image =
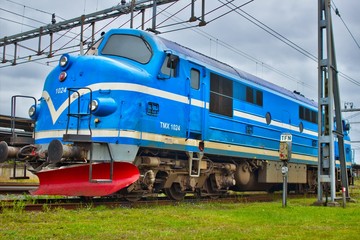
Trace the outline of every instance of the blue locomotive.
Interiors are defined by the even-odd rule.
[[[60,58],[58,66],[47,76],[41,98],[29,111],[30,117],[35,119],[35,145],[26,146],[18,151],[17,156],[26,156],[26,160],[40,180],[40,187],[34,194],[88,196],[119,195],[134,199],[153,194],[164,193],[171,199],[180,200],[189,192],[207,196],[218,196],[225,193],[230,189],[237,191],[252,190],[275,190],[282,181],[281,168],[282,164],[279,160],[279,142],[281,133],[290,133],[292,137],[292,158],[289,164],[289,187],[296,190],[310,190],[316,188],[318,144],[317,104],[298,93],[290,91],[185,47],[147,32],[131,29],[115,29],[109,31],[82,56],[72,56],[65,54]],[[345,134],[347,161],[350,167],[351,151],[347,127]]]

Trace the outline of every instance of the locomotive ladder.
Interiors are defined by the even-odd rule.
[[[89,144],[90,146],[89,174],[89,182],[103,183],[112,182],[113,178],[113,159],[112,155],[111,150],[108,143],[98,142],[92,141],[91,119],[92,115],[91,110],[92,94],[92,90],[86,87],[84,88],[68,88],[68,107],[66,132],[63,136],[63,141],[68,142],[73,142],[79,144]],[[109,153],[110,159],[110,167],[109,178],[105,179],[94,179],[93,165],[100,162],[104,162],[104,160],[93,160],[93,152],[94,142],[102,145],[105,144]],[[89,134],[80,133],[81,123],[82,120],[87,120],[88,122],[87,126]],[[76,118],[76,133],[69,133],[70,123],[71,118]],[[81,100],[85,100],[85,104],[86,112],[81,112]],[[87,103],[83,96],[89,92],[89,99]],[[73,101],[76,101],[76,106],[72,112],[71,105]]]
[[[197,152],[197,157],[194,157],[194,153],[191,151],[190,151],[186,154],[188,154],[189,168],[189,176],[192,177],[199,177],[200,175],[201,161],[203,157],[203,152]]]
[[[91,112],[90,105],[92,101],[92,90],[89,88],[68,88],[68,107],[66,131],[63,137],[63,141],[68,142],[91,142],[92,133],[90,125],[91,121]],[[89,102],[86,106],[86,112],[81,112],[81,104],[82,96],[87,92],[89,92]],[[87,117],[88,122],[88,126],[89,134],[80,134],[80,125],[82,120],[86,119]],[[71,118],[76,118],[76,134],[69,133],[70,122]],[[73,100],[77,102],[75,112],[71,111],[71,104]]]
[[[89,182],[98,183],[107,183],[112,182],[113,178],[114,161],[109,144],[110,143],[97,142],[100,144],[105,144],[107,148],[110,158],[110,169],[109,178],[105,179],[95,179],[93,176],[93,164],[101,162],[103,163],[105,161],[101,160],[94,160],[93,157],[92,152],[93,154],[93,145],[92,143],[90,152],[89,171]]]
[[[110,147],[108,143],[100,142],[96,142],[92,141],[91,119],[92,115],[91,110],[92,94],[92,90],[86,87],[84,88],[68,88],[68,107],[66,132],[63,136],[63,141],[68,142],[73,142],[79,144],[89,144],[90,146],[89,174],[89,182],[101,183],[105,183],[112,182],[113,178],[113,170],[114,162]],[[101,145],[106,145],[109,155],[110,159],[109,174],[109,178],[103,179],[98,179],[94,178],[94,164],[102,162],[104,164],[104,160],[93,160],[94,143],[97,143]],[[87,125],[89,134],[80,133],[81,121],[85,120],[89,121]],[[76,134],[69,133],[70,123],[71,118],[76,118]],[[84,100],[85,104],[86,112],[81,112],[81,100]],[[83,96],[89,92],[89,101],[86,103]],[[75,111],[71,110],[71,102],[76,101]]]

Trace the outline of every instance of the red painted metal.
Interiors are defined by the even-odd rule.
[[[73,166],[59,169],[41,171],[36,174],[40,181],[39,188],[31,193],[33,195],[52,195],[75,196],[104,196],[112,194],[128,186],[137,180],[140,175],[138,168],[133,164],[125,162],[113,162],[113,180],[110,182],[93,182],[89,181],[89,164]],[[93,169],[92,179],[110,179],[110,163],[98,163],[92,165]]]

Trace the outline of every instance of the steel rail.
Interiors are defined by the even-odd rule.
[[[119,207],[136,208],[145,206],[174,206],[182,203],[186,204],[229,203],[235,203],[270,202],[281,200],[281,194],[249,193],[251,194],[230,195],[217,198],[198,198],[194,196],[190,196],[181,201],[168,200],[166,197],[156,197],[144,199],[133,202],[115,198],[84,198],[44,199],[36,199],[27,201],[25,200],[17,200],[13,199],[9,200],[3,200],[0,206],[0,212],[7,210],[16,210],[16,208],[20,208],[25,211],[43,211],[60,208],[71,210],[101,206],[109,207],[110,208]],[[292,194],[289,198],[310,197],[314,198],[315,195]]]

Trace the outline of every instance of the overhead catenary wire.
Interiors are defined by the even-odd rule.
[[[210,23],[223,17],[224,16],[225,16],[230,13],[236,11],[238,9],[239,9],[244,6],[247,5],[252,2],[256,0],[248,0],[250,1],[246,2],[245,3],[238,6],[233,5],[236,6],[232,9],[231,7],[229,11],[224,13],[213,19],[207,22]],[[227,3],[231,4],[233,3],[229,2]],[[226,4],[223,3],[225,7]]]
[[[51,15],[54,14],[40,9],[39,9],[28,6],[21,3],[15,2],[17,1],[9,0],[5,0],[7,1],[14,4],[27,8],[28,8],[35,11],[49,15],[53,16]],[[57,15],[57,17],[61,19],[62,20],[67,20],[63,18]]]
[[[0,7],[0,11],[1,10],[8,13],[22,18],[22,20],[25,19],[27,19],[43,25],[45,25],[50,24],[42,21],[37,20],[37,19],[26,16],[25,16],[24,12],[21,14],[17,13],[13,11],[8,10]],[[17,24],[28,27],[34,29],[38,28],[38,27],[27,24],[10,19],[2,17],[0,17],[0,19]],[[28,6],[21,4],[11,0],[6,0],[8,1],[24,7],[31,9],[47,14],[53,16],[54,13],[50,13],[39,9],[32,8]],[[69,31],[67,32],[70,33],[74,35],[78,35],[79,34]],[[57,16],[55,17],[62,19],[60,20],[65,20],[64,18]],[[68,36],[64,36],[66,37],[73,38],[69,36]]]
[[[249,60],[257,64],[261,64],[264,67],[278,74],[291,80],[301,84],[301,85],[310,88],[308,89],[313,89],[313,86],[310,85],[305,83],[286,73],[270,65],[265,63],[262,61],[239,49],[234,47],[222,40],[215,37],[208,33],[207,33],[197,26],[192,25],[192,27],[188,21],[185,21],[165,11],[165,13],[172,16],[172,18],[176,18],[178,22],[176,23],[188,26],[179,29],[187,29],[191,28],[191,30],[204,37],[211,40],[212,39],[216,39],[217,44],[218,44],[235,53],[240,55]],[[168,33],[172,31],[165,31],[167,32],[161,32],[161,34]],[[215,11],[210,11],[213,12]]]
[[[191,28],[200,27],[199,25],[195,25],[191,26],[175,29],[165,31],[161,32],[162,34],[167,33],[178,31],[179,31]],[[224,13],[208,21],[207,23],[210,23],[228,14],[234,10],[230,10],[230,11]],[[205,16],[220,9],[220,8],[224,7],[224,5],[220,5],[222,6],[217,7],[210,11],[205,14]],[[249,0],[249,1],[237,7],[238,8],[242,7],[256,0]],[[232,3],[235,0],[231,0]]]
[[[308,58],[315,62],[318,61],[316,56],[312,54],[308,51],[301,47],[271,28],[254,17],[244,11],[240,9],[243,13],[247,15],[247,17],[240,13],[236,11],[239,14],[254,24],[275,37],[290,47],[294,49]],[[257,60],[252,60],[257,63],[261,62],[265,67],[282,75],[288,78],[296,81],[302,85],[308,87],[312,89],[314,87],[310,85],[298,80],[295,78],[281,71],[276,69],[271,66],[266,64],[261,61]],[[343,73],[340,71],[338,71],[338,74],[345,79],[358,86],[360,86],[360,82]],[[162,34],[167,33],[189,29],[198,30],[193,28],[199,27],[197,26],[189,26],[181,28],[165,31],[163,31]],[[232,4],[232,1],[226,0],[227,4],[220,0],[217,0],[224,5]],[[241,55],[249,57],[251,55],[242,53]],[[238,8],[236,5],[233,9],[237,10]],[[214,10],[210,10],[207,14],[210,12],[214,12]],[[227,46],[228,49],[231,49],[232,47]],[[179,22],[180,25],[183,22]],[[251,59],[252,57],[248,58]]]
[[[49,53],[48,56],[58,51],[65,49],[64,47],[68,45],[69,43],[73,41],[78,37],[79,37],[80,33],[75,33],[70,31],[72,30],[70,29],[65,32],[66,33],[60,34],[58,32],[54,32],[54,34],[61,36],[58,38],[42,50],[39,52],[44,53],[44,51],[50,47],[50,45],[55,43],[63,37],[66,37],[72,39],[58,49],[52,51],[52,53]],[[36,19],[25,16],[23,12],[23,15],[22,15],[18,13],[4,9],[5,8],[0,8],[0,10],[4,11],[8,13],[22,18],[23,19],[28,19],[41,24],[46,25],[47,23],[40,21]],[[38,56],[38,50],[31,49],[31,48],[24,45],[17,44],[18,47],[21,47],[33,52],[37,53],[35,54],[31,55],[27,55],[23,58],[31,58],[37,56]],[[13,20],[11,20],[6,18],[0,17],[0,19],[31,28],[35,29],[38,27],[36,27]],[[53,14],[42,10],[33,8],[17,3],[13,1],[7,0],[10,2],[17,4],[21,6],[26,7],[48,14],[52,16]],[[31,61],[25,61],[28,62],[34,62],[38,60],[41,60],[41,58],[38,58]],[[71,37],[66,34],[71,33],[76,36],[75,37]],[[5,66],[1,66],[1,68],[6,67],[13,66],[11,65],[7,65]],[[9,62],[4,59],[1,60],[7,62]],[[90,40],[91,37],[86,38]],[[112,23],[116,18],[111,21]],[[88,26],[85,30],[89,28]],[[15,58],[13,55],[13,59]],[[19,59],[18,57],[15,59]],[[8,54],[5,55],[9,56]]]
[[[278,39],[287,45],[291,47],[300,53],[312,60],[316,62],[318,61],[317,57],[301,47],[296,44],[290,40],[260,21],[243,10],[239,8],[239,12],[240,11],[247,15],[249,18],[246,17],[241,14],[237,11],[236,12],[243,17],[262,29]],[[342,77],[354,84],[358,86],[360,86],[360,82],[339,71],[338,70],[338,74]],[[221,3],[223,3],[223,1],[219,0],[217,0]],[[225,1],[229,2],[229,0]],[[248,19],[251,18],[252,20]]]
[[[48,61],[44,64],[41,62],[39,61],[42,60],[49,59],[48,56],[45,56],[34,59],[30,58],[33,56],[38,56],[36,55],[28,55],[30,56],[26,56],[18,58],[15,60],[20,60],[20,62],[17,62],[16,65],[19,65],[31,62],[35,63],[42,63],[42,65],[45,65],[49,66],[49,63],[54,62],[58,62],[58,60]],[[79,47],[79,44],[71,46],[69,46],[65,48],[61,49],[62,51],[70,49]],[[61,56],[64,52],[60,52],[57,54],[53,54],[52,58],[53,57],[57,57]],[[72,51],[66,51],[67,54],[68,53],[74,53],[78,52],[78,50],[74,50]],[[1,66],[0,64],[0,69],[2,68],[4,68],[8,67],[13,65],[9,65]],[[5,54],[8,56],[13,57],[13,55]],[[1,55],[3,53],[1,52],[0,52]],[[58,52],[57,50],[56,52]],[[11,60],[10,62],[12,62]],[[52,67],[54,67],[53,65]]]
[[[19,60],[26,59],[30,58],[31,60],[32,61],[28,60],[21,62],[17,62],[16,65],[30,62],[34,62],[39,61],[45,59],[50,55],[53,57],[61,55],[62,54],[55,54],[56,52],[60,52],[64,50],[80,46],[78,44],[74,46],[66,47],[71,42],[80,35],[80,33],[76,35],[76,36],[72,38],[66,35],[66,33],[70,31],[72,29],[68,29],[65,33],[61,34],[59,38],[52,42],[53,44],[55,43],[63,37],[65,36],[71,38],[71,40],[66,43],[62,46],[57,49],[53,50],[52,53],[49,52],[47,57],[39,57],[37,51],[35,50],[22,45],[18,44],[19,47],[23,47],[30,51],[35,52],[35,54],[24,56],[26,57],[18,58],[15,59]],[[121,16],[117,16],[119,17],[113,18],[104,26],[95,32],[94,34],[96,34],[105,28]],[[49,44],[48,46],[44,48],[41,52],[43,52],[51,46]],[[0,66],[0,68],[3,68],[13,66],[11,65],[7,65],[3,66]],[[10,56],[13,60],[14,56],[12,55],[6,54],[6,56]],[[83,42],[87,42],[91,37],[89,37]],[[90,25],[85,28],[85,30],[89,28],[91,26]],[[33,57],[37,57],[39,58],[33,59],[31,58]],[[69,52],[69,53],[73,53],[77,51],[71,51],[73,52]],[[53,61],[49,61],[47,62],[51,62]],[[129,22],[130,20],[126,21]],[[12,62],[11,59],[10,62]]]
[[[177,11],[173,14],[164,19],[163,21],[157,24],[156,28],[163,28],[176,25],[182,23],[177,23],[165,25],[161,26],[163,23],[169,20],[173,17],[175,16],[187,8],[191,5],[191,1],[190,3],[186,5],[182,8]],[[183,23],[187,22],[189,21],[183,21]],[[165,12],[168,9],[164,9]],[[175,1],[172,5],[176,3]]]
[[[23,15],[9,10],[5,9],[1,7],[0,6],[0,10],[1,10],[8,13],[24,18],[38,23],[43,24],[44,24],[44,25],[48,23],[46,23],[30,17],[28,17],[23,14]],[[2,18],[6,20],[8,19]],[[22,22],[21,24],[23,24]]]
[[[142,24],[145,24],[152,20],[154,18],[152,17],[157,17],[159,15],[164,11],[167,9],[168,9],[176,3],[178,3],[176,1],[172,3],[171,2],[170,6],[168,6],[163,10],[162,10],[159,12],[155,14],[156,15],[151,17]],[[136,28],[137,29],[138,29],[142,26],[141,25]]]
[[[236,13],[252,23],[279,40],[297,51],[307,57],[316,62],[317,62],[317,57],[298,45],[281,34],[262,22],[243,10],[241,9],[233,9]],[[234,7],[236,7],[235,5],[229,2],[229,0],[225,1]],[[223,4],[224,4],[224,1],[220,0],[217,1]]]
[[[358,42],[355,38],[353,34],[350,30],[349,28],[341,16],[340,13],[333,0],[332,1],[333,4],[331,6],[336,15],[338,16],[344,25],[351,37],[359,49],[360,49],[360,46]]]
[[[26,26],[27,27],[31,28],[36,29],[36,27],[23,23],[13,20],[5,18],[0,16],[0,19],[6,21],[17,24]]]
[[[183,28],[168,30],[161,33],[168,33],[176,31],[179,31],[187,29],[197,27],[201,27],[197,25],[192,25],[194,26],[183,27]],[[208,21],[207,24],[212,22],[228,14],[234,10],[230,10],[230,11],[224,13]],[[205,12],[205,16],[220,9],[221,8],[225,6],[223,5],[220,6],[206,13]],[[251,0],[247,2],[243,4],[237,7],[239,8],[248,4],[254,1],[255,0]],[[171,25],[175,25],[177,24],[173,24]],[[230,2],[235,1],[233,0]],[[187,20],[186,22],[188,22]],[[181,24],[180,22],[179,24]]]
[[[71,40],[67,43],[63,46],[65,46],[70,42],[80,35],[81,34],[72,33],[75,34],[75,37],[70,37],[66,35],[66,34],[71,31],[69,29],[68,31],[61,35],[60,36],[60,37],[53,42],[52,43],[52,44],[59,40],[61,38],[65,36],[71,38]],[[97,31],[95,34],[97,33],[106,27],[111,23],[117,19],[119,17],[117,17],[113,19],[107,24]],[[48,45],[45,49],[41,51],[42,53],[46,49],[49,48],[50,45]],[[84,42],[85,42],[92,37],[88,37]],[[23,24],[19,22],[15,22],[18,24],[23,25]],[[41,11],[48,14],[52,14],[44,11],[43,11]],[[22,16],[22,15],[14,13],[13,14],[19,15],[17,16]],[[28,25],[26,26],[30,27],[35,28],[35,27]],[[56,51],[61,50],[61,48],[57,49],[59,50],[54,50]],[[17,2],[11,1],[9,2],[13,2],[15,3]],[[140,14],[140,13],[141,12],[137,13]],[[124,25],[123,23],[122,27]],[[34,51],[36,50],[31,50]],[[21,5],[20,3],[19,5]],[[171,5],[173,5],[172,3]],[[6,18],[5,20],[7,20]],[[45,24],[44,22],[43,24]]]
[[[305,50],[292,42],[282,35],[270,28],[266,25],[250,15],[244,11],[240,9],[240,7],[255,0],[253,0],[239,6],[235,6],[232,2],[235,0],[226,0],[226,2],[218,0],[221,4],[221,5],[207,12],[205,15],[209,15],[217,10],[226,6],[230,8],[229,11],[214,18],[207,23],[209,23],[218,19],[234,11],[240,14],[240,11],[244,15],[246,15],[248,19],[252,20],[255,24],[257,23],[264,30],[272,31],[273,34],[281,39],[288,45],[293,45],[298,51],[302,51],[302,55],[303,54],[314,60],[314,55]],[[179,31],[191,28],[195,30],[197,26],[185,26],[187,27],[179,28],[162,32],[163,33],[167,33],[175,31]],[[357,85],[360,85],[360,83],[354,79],[340,72],[339,73],[340,75],[349,81]],[[257,64],[261,63],[263,67],[264,66],[271,70],[271,66],[267,66],[264,62],[257,60],[253,61]],[[7,1],[15,3],[19,5],[24,6],[12,0],[7,0]],[[183,23],[176,23],[170,25],[174,26]],[[50,15],[51,13],[45,11],[41,11]],[[163,12],[159,12],[157,15],[161,14]],[[229,5],[233,5],[232,9]],[[164,21],[158,24],[158,25],[162,24]],[[173,6],[176,2],[170,5]],[[171,18],[171,14],[168,18],[169,19]],[[301,81],[297,80],[296,81],[301,83]],[[281,75],[285,76],[283,72]],[[112,21],[107,24],[108,26]],[[66,35],[64,35],[67,37],[72,38]],[[150,18],[147,22],[151,20]],[[184,21],[184,23],[188,21]],[[98,32],[102,30],[98,30]],[[77,36],[80,34],[76,34]],[[295,80],[295,78],[292,79]],[[165,26],[160,26],[163,27]],[[91,37],[87,38],[88,39]]]
[[[66,36],[67,36],[66,33],[62,35],[60,35],[62,36],[58,39],[54,41],[58,41],[61,37]],[[114,19],[110,22],[111,24],[114,20],[118,19],[116,18]],[[88,39],[92,38],[93,36],[92,34],[92,36],[87,38]],[[81,34],[76,34],[74,35],[78,36]],[[69,38],[74,39],[76,38],[71,38],[71,37]],[[50,46],[46,47],[45,49],[49,47]],[[98,31],[102,31],[100,30],[102,29],[98,30]],[[62,48],[58,49],[58,50],[62,50],[60,49]],[[86,39],[85,43],[87,41]],[[53,41],[52,44],[54,43]],[[13,2],[12,0],[11,2]],[[50,14],[49,12],[48,14]],[[21,24],[20,22],[19,24]],[[83,37],[85,38],[87,37]],[[83,42],[84,44],[84,41]],[[4,59],[3,60],[4,62]]]
[[[244,56],[257,64],[259,64],[259,63],[266,68],[275,72],[285,77],[302,84],[304,87],[304,83],[297,79],[273,67],[243,52],[220,40],[218,43],[228,49],[235,52],[240,55]],[[209,21],[210,22],[211,22],[222,17],[239,8],[253,1],[253,0],[245,3],[239,6],[235,6],[235,8],[220,15]],[[206,13],[207,16],[210,13],[212,13],[229,4],[233,2],[233,0],[229,1],[218,7],[213,9]],[[178,31],[182,29],[194,28],[198,26],[187,26],[183,28],[173,30]],[[105,26],[102,29],[106,27],[108,25],[115,20],[114,18],[114,20],[110,22]],[[166,9],[162,10],[159,14],[169,8],[168,6]],[[176,15],[174,14],[167,18],[168,19]],[[60,49],[53,51],[56,52],[62,49],[63,48],[58,48]],[[210,39],[215,37],[210,35]],[[101,31],[101,29],[97,31],[97,32]],[[170,32],[169,30],[165,33]],[[206,35],[205,31],[204,34],[202,35]],[[152,20],[150,18],[148,21]],[[186,22],[188,21],[184,21],[182,22]],[[180,24],[182,23],[178,23],[176,24]],[[67,45],[65,43],[65,45],[63,47]]]
[[[0,16],[0,19],[6,21],[16,24],[28,27],[34,29],[36,29],[39,28],[28,24],[22,23],[24,22],[19,22],[14,20],[5,18]],[[79,34],[70,31],[69,33],[74,34],[72,35],[77,35]],[[70,38],[74,38],[73,37],[65,35],[64,37]],[[62,35],[56,32],[54,33],[57,35]],[[44,24],[46,24],[45,22]]]
[[[59,51],[60,50],[61,50],[71,42],[74,40],[75,40],[75,38],[79,36],[81,33],[80,33],[72,39],[69,40],[69,41],[62,45],[62,48],[61,46],[58,50],[52,51],[54,52],[49,54],[53,54]],[[84,30],[88,29],[91,25],[88,25]],[[70,28],[67,32],[71,30]],[[64,36],[66,33],[65,31]],[[59,37],[57,40],[60,39]]]
[[[189,4],[185,6],[173,14],[174,15],[176,15],[180,12],[187,8],[187,7],[191,5],[191,3],[189,3]],[[169,5],[169,6],[164,9],[164,11],[167,10],[176,4],[178,2],[174,2],[170,4]],[[163,23],[167,21],[172,17],[170,15],[170,17],[165,19],[156,26],[157,27]]]

